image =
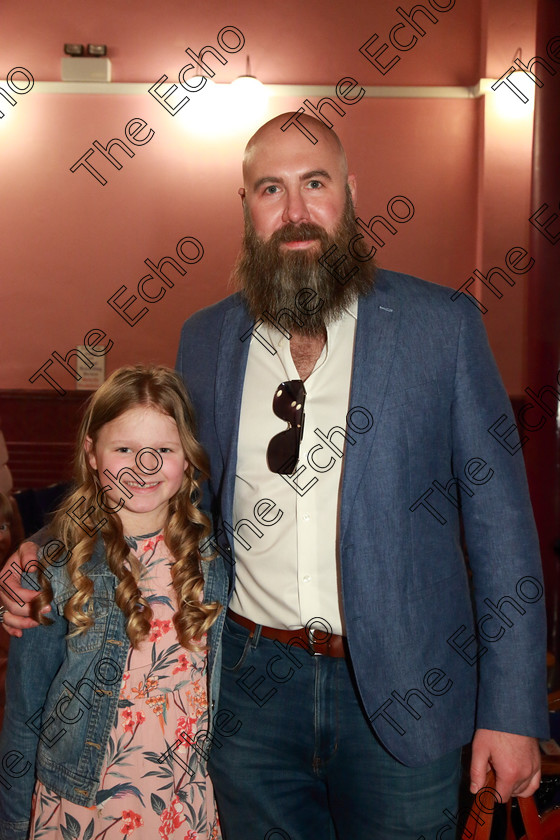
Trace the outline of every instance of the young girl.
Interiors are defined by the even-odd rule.
[[[206,632],[215,630],[221,603],[202,603],[204,583],[208,600],[214,563],[200,557],[199,541],[209,534],[209,520],[198,510],[199,482],[209,474],[205,454],[193,435],[193,413],[179,376],[168,368],[137,367],[116,370],[92,397],[80,428],[75,469],[76,487],[57,512],[48,533],[57,537],[44,547],[38,571],[21,578],[42,591],[34,603],[34,613],[42,625],[12,640],[8,671],[6,720],[0,743],[0,837],[15,840],[60,838],[64,840],[167,840],[216,840],[220,835],[211,786],[205,770],[209,722],[206,682]],[[51,620],[40,617],[40,609],[51,603]]]

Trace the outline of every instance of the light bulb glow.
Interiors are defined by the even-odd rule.
[[[248,116],[254,117],[263,115],[266,109],[268,102],[268,95],[264,86],[258,79],[253,76],[246,75],[241,76],[234,80],[230,86],[230,95],[236,109],[241,111]]]
[[[515,120],[533,117],[535,94],[535,84],[526,73],[519,71],[510,74],[507,78],[500,81],[499,85],[488,92],[497,114],[504,119]]]
[[[176,116],[189,132],[201,137],[222,136],[246,130],[259,125],[267,111],[268,95],[265,86],[253,76],[242,76],[230,84],[216,84],[203,77],[191,77],[184,83],[189,93],[190,100]]]

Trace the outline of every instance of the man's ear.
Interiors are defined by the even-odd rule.
[[[347,181],[351,194],[354,205],[358,204],[357,203],[357,180],[355,174],[350,174]]]
[[[95,470],[97,470],[97,462],[91,437],[86,436],[84,443],[84,448],[86,455],[86,457],[91,467]]]
[[[245,202],[246,191],[244,187],[241,187],[238,189],[238,193],[240,196],[243,204],[244,200]]]

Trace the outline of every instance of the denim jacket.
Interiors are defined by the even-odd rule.
[[[94,624],[86,633],[66,639],[71,626],[64,616],[64,607],[75,590],[62,566],[48,565],[53,593],[50,617],[54,623],[24,631],[22,638],[11,638],[7,677],[7,691],[4,724],[0,739],[0,840],[25,840],[28,831],[35,778],[68,801],[88,807],[94,805],[109,736],[117,713],[122,676],[129,648],[124,615],[115,602],[114,594],[118,581],[106,564],[104,546],[100,538],[90,559],[82,569],[94,583]],[[219,556],[202,564],[205,581],[204,597],[207,602],[219,601],[224,607],[208,634],[209,736],[212,730],[218,694],[221,662],[221,638],[227,601],[228,584],[223,559]],[[207,753],[197,749],[198,754],[207,759]]]

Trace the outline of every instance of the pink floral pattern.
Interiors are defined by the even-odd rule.
[[[178,840],[222,840],[211,783],[201,766],[199,753],[192,747],[194,735],[207,730],[208,706],[206,687],[206,653],[187,651],[179,645],[172,619],[176,602],[171,582],[171,561],[163,536],[159,535],[131,541],[131,547],[146,569],[140,586],[154,612],[149,635],[136,651],[130,648],[121,684],[118,713],[110,735],[95,806],[88,808],[71,803],[36,782],[29,840]]]

